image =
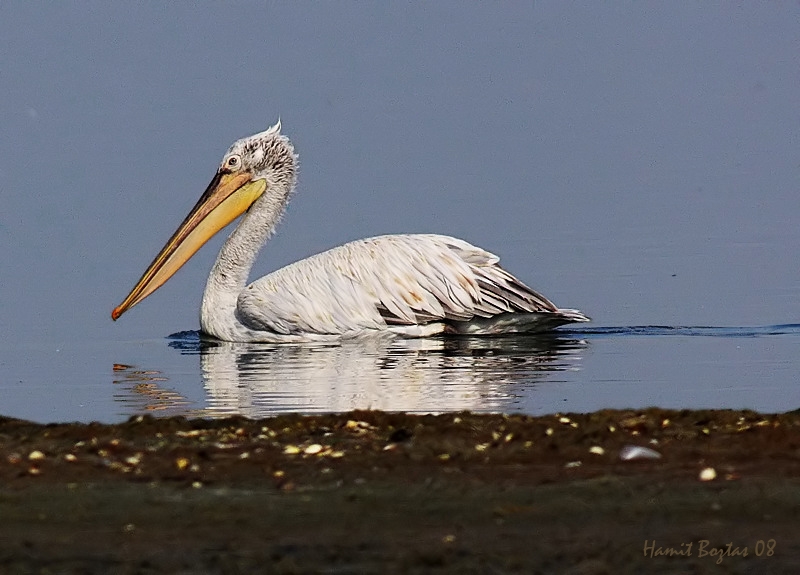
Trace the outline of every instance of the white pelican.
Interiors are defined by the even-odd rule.
[[[567,323],[590,321],[581,311],[559,308],[500,267],[498,257],[457,238],[433,234],[389,235],[354,241],[284,267],[247,285],[248,276],[260,248],[273,233],[296,185],[298,159],[290,140],[280,133],[280,121],[266,131],[235,142],[227,152],[208,188],[120,305],[111,312],[114,320],[163,285],[207,240],[238,217],[245,214],[222,247],[209,276],[202,301],[200,319],[202,332],[221,340],[240,342],[299,342],[382,334],[421,337],[444,333],[480,335],[539,332]]]

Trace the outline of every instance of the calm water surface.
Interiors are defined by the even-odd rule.
[[[571,411],[584,412],[608,407],[743,408],[772,412],[800,407],[800,388],[797,377],[800,366],[800,325],[790,324],[755,328],[688,328],[654,327],[569,329],[554,336],[409,340],[368,339],[333,345],[286,345],[234,344],[200,340],[198,332],[182,332],[163,339],[101,344],[68,344],[56,349],[27,349],[23,353],[46,360],[33,368],[17,353],[0,355],[0,363],[9,377],[0,388],[3,413],[41,421],[84,420],[117,421],[139,413],[212,417],[236,414],[258,417],[293,411],[315,413],[367,408],[426,413],[464,410],[536,414]]]
[[[800,408],[800,164],[797,56],[800,52],[799,3],[570,3],[546,0],[522,4],[245,2],[235,11],[226,4],[149,3],[4,3],[0,11],[0,204],[0,414],[40,421],[118,421],[140,413],[216,416],[235,413],[258,416],[290,411],[319,412],[364,408],[432,412],[468,409],[536,414],[617,407],[734,408],[780,411]],[[255,266],[254,277],[352,239],[390,233],[443,233],[463,238],[500,255],[503,266],[562,307],[581,308],[594,322],[547,338],[356,341],[334,346],[253,346],[203,343],[195,332],[203,285],[223,237],[215,238],[157,292],[113,324],[108,316],[199,197],[231,141],[271,126],[279,116],[300,155],[299,188],[283,223]]]

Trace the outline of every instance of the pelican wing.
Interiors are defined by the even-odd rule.
[[[253,282],[240,294],[237,304],[237,318],[250,329],[285,334],[299,333],[338,334],[368,330],[385,330],[387,326],[413,326],[439,322],[467,322],[479,318],[489,318],[506,313],[558,313],[558,309],[548,300],[498,266],[498,257],[459,239],[438,235],[390,235],[355,241],[292,264]]]

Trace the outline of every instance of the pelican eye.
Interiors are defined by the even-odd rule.
[[[225,168],[230,171],[238,171],[241,167],[241,160],[240,156],[236,155],[230,155],[224,163]]]

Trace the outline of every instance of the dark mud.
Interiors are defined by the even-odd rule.
[[[137,418],[119,425],[81,424],[41,425],[0,417],[0,572],[83,573],[638,573],[800,573],[800,413],[770,415],[733,411],[672,411],[652,409],[538,417],[462,414],[427,416],[369,412],[324,416],[284,416],[257,421],[244,419],[204,420]],[[629,445],[652,448],[661,458],[624,460],[620,457]]]

